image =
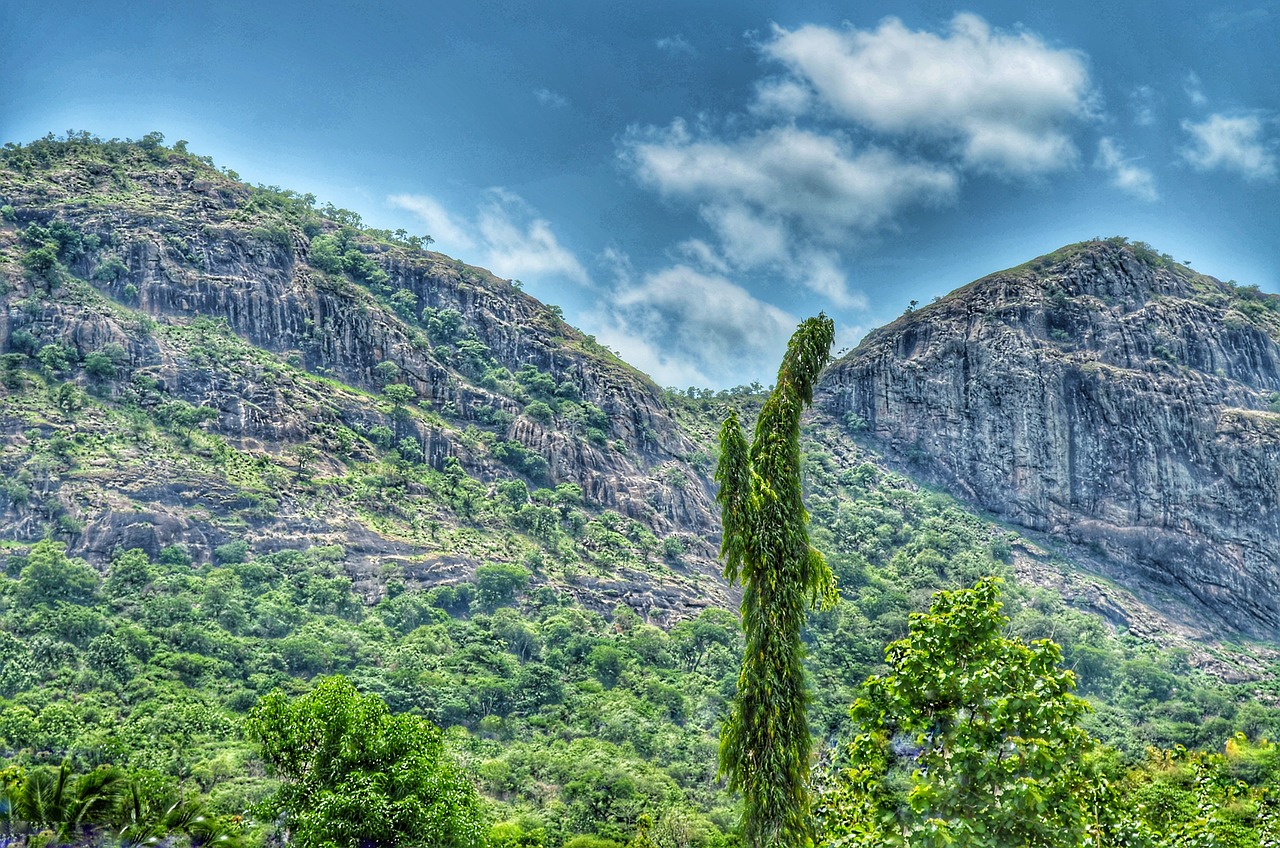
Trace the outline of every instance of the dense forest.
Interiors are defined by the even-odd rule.
[[[637,445],[660,435],[623,430],[582,370],[504,364],[474,315],[422,303],[390,276],[401,255],[425,255],[428,239],[364,228],[356,215],[277,188],[251,187],[155,134],[134,144],[74,136],[0,150],[0,270],[9,320],[4,329],[0,503],[7,521],[0,595],[0,747],[5,837],[20,844],[437,845],[507,848],[718,848],[744,844],[741,800],[718,775],[719,734],[736,696],[744,644],[733,596],[695,565],[709,541],[661,517],[663,493],[694,492],[720,457],[714,435],[729,408],[752,425],[770,392],[758,386],[720,393],[669,390],[653,394],[686,442],[679,462],[652,463],[654,503],[629,509],[570,479],[522,433],[545,424],[613,462],[639,461]],[[1274,669],[1232,676],[1221,667],[1274,661],[1255,646],[1193,646],[1126,631],[1026,578],[1025,562],[1070,570],[1069,547],[1060,552],[888,467],[860,437],[863,422],[811,417],[802,426],[803,493],[813,543],[831,566],[839,596],[803,629],[815,841],[833,846],[1275,845],[1279,715]],[[277,252],[416,339],[475,396],[436,403],[396,362],[366,363],[362,385],[310,351],[270,351],[250,343],[223,316],[151,316],[132,241],[75,223],[85,210],[164,218],[152,185],[183,169],[228,192],[228,217],[257,251]],[[115,548],[99,559],[85,549],[86,518],[111,474],[160,490],[146,473],[159,466],[194,494],[164,492],[210,528],[203,541]],[[304,434],[265,445],[232,435],[222,411],[146,365],[154,351],[170,352],[206,386],[265,380],[290,403],[331,396],[349,404]],[[371,571],[368,552],[320,532],[335,509],[394,542],[472,558],[440,581],[423,580],[410,556],[387,557]],[[678,615],[656,617],[596,588],[621,578],[706,594]],[[557,337],[598,369],[625,369],[618,359],[566,325]],[[196,242],[167,231],[168,258],[200,273]],[[105,316],[126,335],[77,333],[68,312]],[[312,532],[271,535],[283,513],[310,519]],[[66,174],[93,173],[111,189],[88,193]],[[72,198],[22,204],[68,181]],[[433,455],[432,428],[463,448]]]

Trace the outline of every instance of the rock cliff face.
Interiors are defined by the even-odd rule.
[[[681,536],[689,579],[716,574],[712,504],[708,480],[687,461],[697,448],[682,432],[653,383],[504,279],[388,235],[344,226],[343,212],[327,214],[296,194],[249,187],[182,151],[125,146],[112,151],[63,143],[29,149],[27,158],[0,170],[0,202],[7,210],[0,224],[0,351],[35,353],[50,345],[63,345],[73,363],[119,345],[125,378],[101,385],[73,367],[70,383],[138,407],[138,385],[151,386],[144,411],[175,399],[217,411],[207,428],[244,456],[288,464],[298,445],[315,444],[331,472],[344,470],[326,439],[343,427],[364,434],[381,425],[418,444],[430,465],[442,470],[455,458],[469,476],[492,484],[518,476],[492,450],[494,436],[547,462],[530,483],[580,485],[589,506],[638,520],[659,537]],[[217,514],[216,492],[189,499],[193,486],[139,485],[130,472],[109,464],[98,469],[79,502],[65,486],[84,474],[61,474],[38,494],[55,498],[86,526],[69,539],[71,551],[102,562],[116,546],[141,544],[152,552],[178,541],[205,555],[226,536],[190,514],[196,502]],[[413,558],[423,550],[349,524],[352,515],[330,514],[320,528],[313,517],[263,534],[263,540],[318,539],[369,551],[369,572],[388,550]],[[38,247],[27,233],[30,226],[62,226],[75,235],[74,249],[59,248],[63,280],[54,285],[23,263]],[[571,400],[574,414],[524,413],[531,400],[511,376],[528,365],[551,381],[546,389]],[[5,532],[17,538],[38,537],[48,528],[48,510],[1,499]],[[649,606],[703,605],[703,594],[653,581],[633,594]],[[10,451],[3,469],[15,474],[32,416],[0,415]],[[414,389],[414,415],[390,415],[379,393],[390,380]],[[320,238],[345,250],[347,271],[312,259]],[[438,571],[410,568],[426,583],[474,570],[476,560]],[[371,459],[366,442],[357,442],[352,459]],[[433,335],[431,321],[454,322]],[[595,421],[584,422],[581,411],[594,409]]]
[[[1280,633],[1280,413],[1280,321],[1276,298],[1199,275],[1141,246],[1113,240],[1072,246],[1018,268],[984,278],[873,333],[827,373],[818,404],[875,440],[887,454],[1013,523],[1063,537],[1105,554],[1122,580],[1191,595],[1229,626],[1273,638]]]

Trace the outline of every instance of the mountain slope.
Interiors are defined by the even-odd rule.
[[[1017,268],[983,278],[874,332],[825,375],[819,405],[865,431],[890,457],[1013,523],[1070,540],[1104,555],[1112,573],[1132,586],[1158,586],[1196,600],[1202,612],[1225,626],[1273,638],[1280,632],[1280,407],[1280,299],[1200,275],[1142,246],[1119,239],[1074,245]]]
[[[717,731],[736,686],[741,643],[732,595],[713,560],[718,531],[711,500],[715,433],[727,403],[751,421],[764,397],[760,393],[664,392],[508,282],[424,249],[421,239],[359,227],[356,215],[283,190],[251,187],[178,148],[73,137],[0,150],[0,584],[0,759],[26,769],[70,761],[82,772],[108,761],[148,775],[157,810],[199,795],[221,816],[239,816],[274,786],[241,726],[257,699],[277,689],[302,694],[318,675],[340,673],[399,712],[416,711],[440,725],[494,811],[493,845],[560,847],[578,833],[629,842],[647,814],[655,845],[720,848],[733,840],[738,801],[721,790],[714,770]],[[935,591],[1001,575],[1013,635],[1056,640],[1093,709],[1087,728],[1136,763],[1149,745],[1218,748],[1236,732],[1273,739],[1280,728],[1274,650],[1215,637],[1164,597],[1139,597],[1096,574],[1096,553],[1040,531],[1016,531],[891,467],[921,456],[887,438],[869,444],[864,421],[827,399],[803,429],[805,495],[814,541],[837,573],[842,598],[808,622],[811,727],[829,745],[850,732],[848,705]],[[885,372],[886,397],[939,374]],[[1268,319],[1267,301],[1227,292],[1252,319]],[[972,358],[997,357],[1004,335],[982,335]]]
[[[199,158],[148,139],[138,145],[74,137],[6,148],[0,156],[0,270],[7,282],[0,322],[0,343],[10,354],[2,469],[15,484],[0,514],[0,534],[17,540],[39,538],[51,524],[65,533],[73,552],[103,563],[117,547],[141,547],[153,555],[171,544],[185,544],[202,560],[219,544],[241,540],[267,551],[301,540],[345,545],[360,583],[376,597],[382,568],[397,563],[422,586],[466,577],[484,562],[518,562],[536,553],[519,544],[502,549],[458,528],[504,526],[487,519],[501,483],[578,487],[554,503],[534,503],[514,488],[515,508],[554,509],[555,516],[526,515],[526,523],[557,525],[542,532],[553,555],[567,525],[604,519],[586,557],[600,567],[575,582],[580,593],[609,608],[624,591],[657,620],[675,620],[726,594],[715,576],[711,503],[697,448],[679,429],[653,383],[505,280],[421,248],[420,239],[358,227],[359,217],[283,190],[250,187]],[[55,418],[96,420],[107,441],[47,456]],[[23,365],[38,366],[38,379],[79,391],[62,411],[24,390]],[[371,485],[370,471],[391,450],[406,460],[394,485]],[[472,488],[442,507],[454,460]]]

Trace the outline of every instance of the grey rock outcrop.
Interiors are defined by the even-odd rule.
[[[27,176],[0,171],[0,197],[15,217],[0,227],[0,282],[7,286],[0,315],[0,350],[12,350],[15,333],[72,347],[78,359],[115,344],[127,353],[126,373],[152,381],[163,400],[179,399],[219,411],[208,428],[245,455],[287,459],[290,450],[344,426],[362,431],[390,423],[397,441],[410,437],[437,470],[455,458],[473,478],[492,483],[516,473],[463,431],[474,422],[489,436],[517,443],[548,463],[543,484],[576,483],[594,511],[609,509],[638,520],[660,537],[681,534],[687,577],[718,575],[710,481],[687,462],[696,451],[653,383],[506,280],[444,256],[388,239],[351,234],[346,249],[359,250],[384,277],[378,286],[362,286],[346,273],[325,273],[309,261],[315,238],[340,232],[335,221],[318,216],[305,228],[296,216],[267,214],[265,195],[185,157],[172,156],[163,162],[110,168],[75,160]],[[71,540],[71,551],[101,563],[120,545],[139,545],[151,551],[177,541],[207,553],[223,538],[185,516],[184,495],[102,473],[94,484],[115,494],[77,504],[66,488],[61,506],[86,527]],[[588,439],[581,422],[540,420],[521,414],[525,404],[461,368],[455,343],[431,341],[423,317],[455,310],[470,342],[509,373],[530,364],[603,412],[595,439]],[[27,225],[66,224],[101,246],[67,260],[67,271],[79,281],[43,294],[18,263]],[[393,362],[397,381],[411,386],[428,414],[389,419],[377,400],[386,379],[375,368]],[[357,547],[341,523],[351,516],[333,516],[334,531],[306,526],[272,528],[273,537],[312,537]],[[40,534],[47,515],[18,515],[14,506],[8,528],[20,539]],[[332,380],[332,392],[290,377],[293,367]],[[697,599],[682,588],[661,601],[675,610]],[[402,295],[395,311],[373,293]],[[323,450],[320,463],[341,463],[334,452]],[[97,273],[108,260],[119,263],[114,274]],[[192,320],[213,319],[193,336]],[[88,296],[85,280],[103,297]],[[496,409],[507,423],[493,424]]]
[[[886,454],[1011,522],[1089,546],[1114,565],[1114,575],[1134,585],[1192,596],[1229,628],[1274,637],[1280,632],[1280,414],[1271,411],[1280,382],[1280,321],[1272,299],[1192,272],[1146,250],[1113,240],[1073,246],[1024,266],[984,278],[873,333],[826,374],[817,403],[871,437]]]

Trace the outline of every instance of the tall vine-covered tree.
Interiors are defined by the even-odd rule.
[[[800,417],[804,407],[811,404],[815,381],[829,360],[834,334],[833,322],[823,314],[802,323],[790,341],[774,389],[761,410],[750,446],[735,413],[726,418],[719,435],[721,456],[716,472],[723,527],[722,556],[727,580],[743,584],[742,620],[746,644],[735,703],[721,736],[720,771],[727,776],[730,789],[742,792],[744,799],[744,835],[751,846],[800,846],[810,838],[807,782],[811,741],[808,725],[800,633],[810,607],[833,603],[836,592],[832,573],[823,556],[810,545],[801,488]]]

